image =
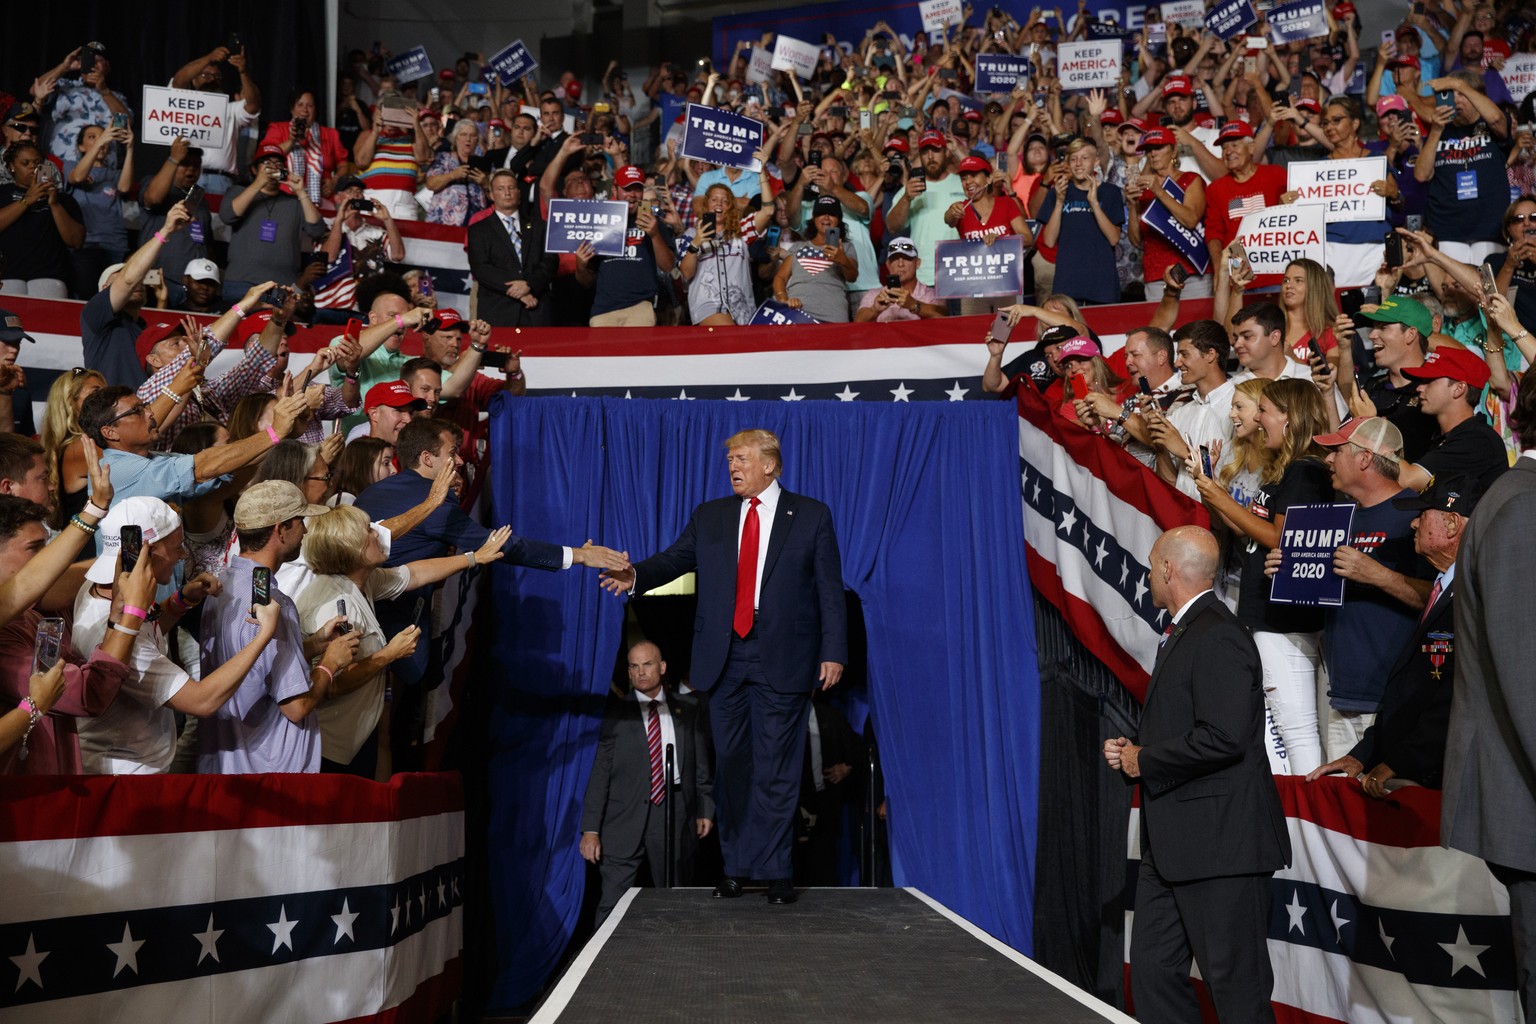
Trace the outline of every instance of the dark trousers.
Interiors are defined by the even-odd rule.
[[[1525,1021],[1529,1024],[1536,1024],[1536,958],[1536,913],[1536,873],[1488,863],[1489,870],[1508,890],[1510,901],[1511,928],[1513,941],[1516,990],[1522,1001]]]
[[[810,700],[807,692],[783,693],[771,689],[764,678],[755,630],[745,638],[734,638],[723,675],[710,692],[709,709],[716,756],[715,794],[717,819],[725,874],[739,878],[766,880],[791,878],[794,828],[799,795]]]
[[[1138,875],[1131,949],[1131,986],[1136,1018],[1144,1024],[1200,1024],[1200,1008],[1189,978],[1192,957],[1197,963],[1221,1024],[1272,1024],[1275,1019],[1270,1001],[1273,987],[1273,972],[1267,945],[1272,876],[1268,873],[1170,883],[1160,877],[1151,850],[1143,854]]]
[[[653,887],[661,887],[666,884],[665,865],[665,828],[666,808],[664,804],[647,804],[647,818],[640,843],[632,849],[617,848],[603,835],[602,855],[598,866],[601,879],[601,897],[595,923],[600,927],[625,892],[635,884],[642,861],[648,865]],[[680,786],[674,784],[669,791],[669,798],[675,802],[674,817],[674,860],[676,885],[685,886],[691,883],[694,842],[693,821],[683,803]]]

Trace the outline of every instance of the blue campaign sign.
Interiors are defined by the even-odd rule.
[[[1281,560],[1278,571],[1272,579],[1271,600],[1278,603],[1337,607],[1343,604],[1345,579],[1333,572],[1334,550],[1348,542],[1356,505],[1351,503],[1292,506],[1285,511],[1280,548]]]
[[[946,299],[1015,296],[1022,292],[1024,263],[1021,238],[1017,236],[1004,236],[990,245],[980,241],[957,240],[937,243],[935,255],[935,287],[938,297]]]
[[[1277,44],[1299,41],[1328,35],[1328,23],[1322,0],[1296,0],[1294,2],[1273,8],[1266,17],[1271,39]]]
[[[398,84],[403,85],[431,75],[434,70],[424,46],[419,45],[389,59],[386,65],[386,72],[397,79]]]
[[[986,53],[975,56],[975,91],[980,94],[1011,92],[1018,82],[1027,82],[1031,75],[1031,63],[1026,56],[996,53]]]
[[[497,74],[502,85],[510,85],[532,72],[538,65],[521,39],[510,44],[491,58],[487,65]]]
[[[625,251],[629,207],[626,202],[587,200],[551,199],[549,203],[545,249],[552,253],[575,253],[583,242],[590,243],[600,256],[621,256]]]
[[[1209,253],[1204,233],[1203,223],[1198,223],[1191,229],[1178,221],[1162,202],[1154,200],[1142,216],[1142,222],[1153,229],[1194,266],[1197,275],[1204,275],[1209,268]],[[1185,191],[1171,178],[1165,178],[1161,187],[1177,202],[1182,203]]]
[[[760,170],[760,164],[752,155],[764,144],[765,134],[763,123],[745,116],[699,104],[688,104],[685,114],[684,135],[681,150],[683,157],[713,164],[740,167],[753,172]]]
[[[1241,31],[1256,21],[1257,17],[1250,0],[1224,0],[1206,13],[1205,25],[1208,30],[1223,40],[1230,40]]]
[[[789,307],[772,299],[768,299],[761,304],[747,325],[793,325],[816,324],[820,322],[802,310]]]

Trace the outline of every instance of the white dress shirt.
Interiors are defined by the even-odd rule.
[[[665,750],[670,743],[674,749],[673,774],[672,783],[681,784],[681,751],[677,741],[675,727],[667,702],[665,686],[656,691],[655,699],[658,704],[657,711],[661,727],[662,763],[665,768]],[[646,725],[650,710],[649,703],[653,698],[645,696],[638,691],[632,691],[641,711],[642,727]],[[649,754],[647,749],[645,769],[649,779]]]
[[[759,519],[759,540],[754,597],[754,610],[758,609],[768,544],[776,510],[782,491],[776,479],[775,480],[757,496],[761,504],[757,508]],[[748,511],[751,507],[751,499],[745,498],[741,500],[738,528],[738,564],[739,566],[741,536]]]

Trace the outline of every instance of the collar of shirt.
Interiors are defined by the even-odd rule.
[[[1440,593],[1443,595],[1453,582],[1456,574],[1456,564],[1453,562],[1447,569],[1442,572],[1435,578],[1434,585],[1439,587]]]
[[[640,704],[642,708],[648,709],[648,705],[653,701],[660,703],[664,709],[667,705],[665,686],[657,691],[656,696],[652,697],[647,696],[641,693],[637,690],[632,690],[631,693],[636,701]]]
[[[762,530],[761,535],[765,540],[768,535],[769,527],[773,520],[782,490],[776,478],[757,496],[761,504],[759,508],[760,526]],[[750,505],[750,499],[741,499],[741,514],[744,519],[746,510]]]
[[[1201,395],[1197,387],[1189,398],[1193,403],[1201,405],[1209,405],[1218,400],[1220,396],[1224,396],[1234,390],[1235,386],[1230,376],[1216,387],[1212,389],[1205,395]]]
[[[1207,588],[1183,604],[1173,616],[1173,622],[1176,626],[1185,616],[1194,603],[1198,601],[1206,594],[1212,593],[1211,589]]]

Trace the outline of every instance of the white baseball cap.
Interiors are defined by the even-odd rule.
[[[127,265],[124,263],[114,263],[103,270],[98,279],[98,291],[106,289],[112,277]]]
[[[211,260],[202,258],[192,260],[187,263],[184,270],[184,275],[193,280],[221,282],[219,267]]]
[[[114,584],[122,530],[126,526],[140,526],[145,546],[161,541],[183,525],[176,512],[162,499],[146,496],[136,496],[123,499],[114,504],[99,525],[102,550],[85,574],[89,582],[100,584]]]

